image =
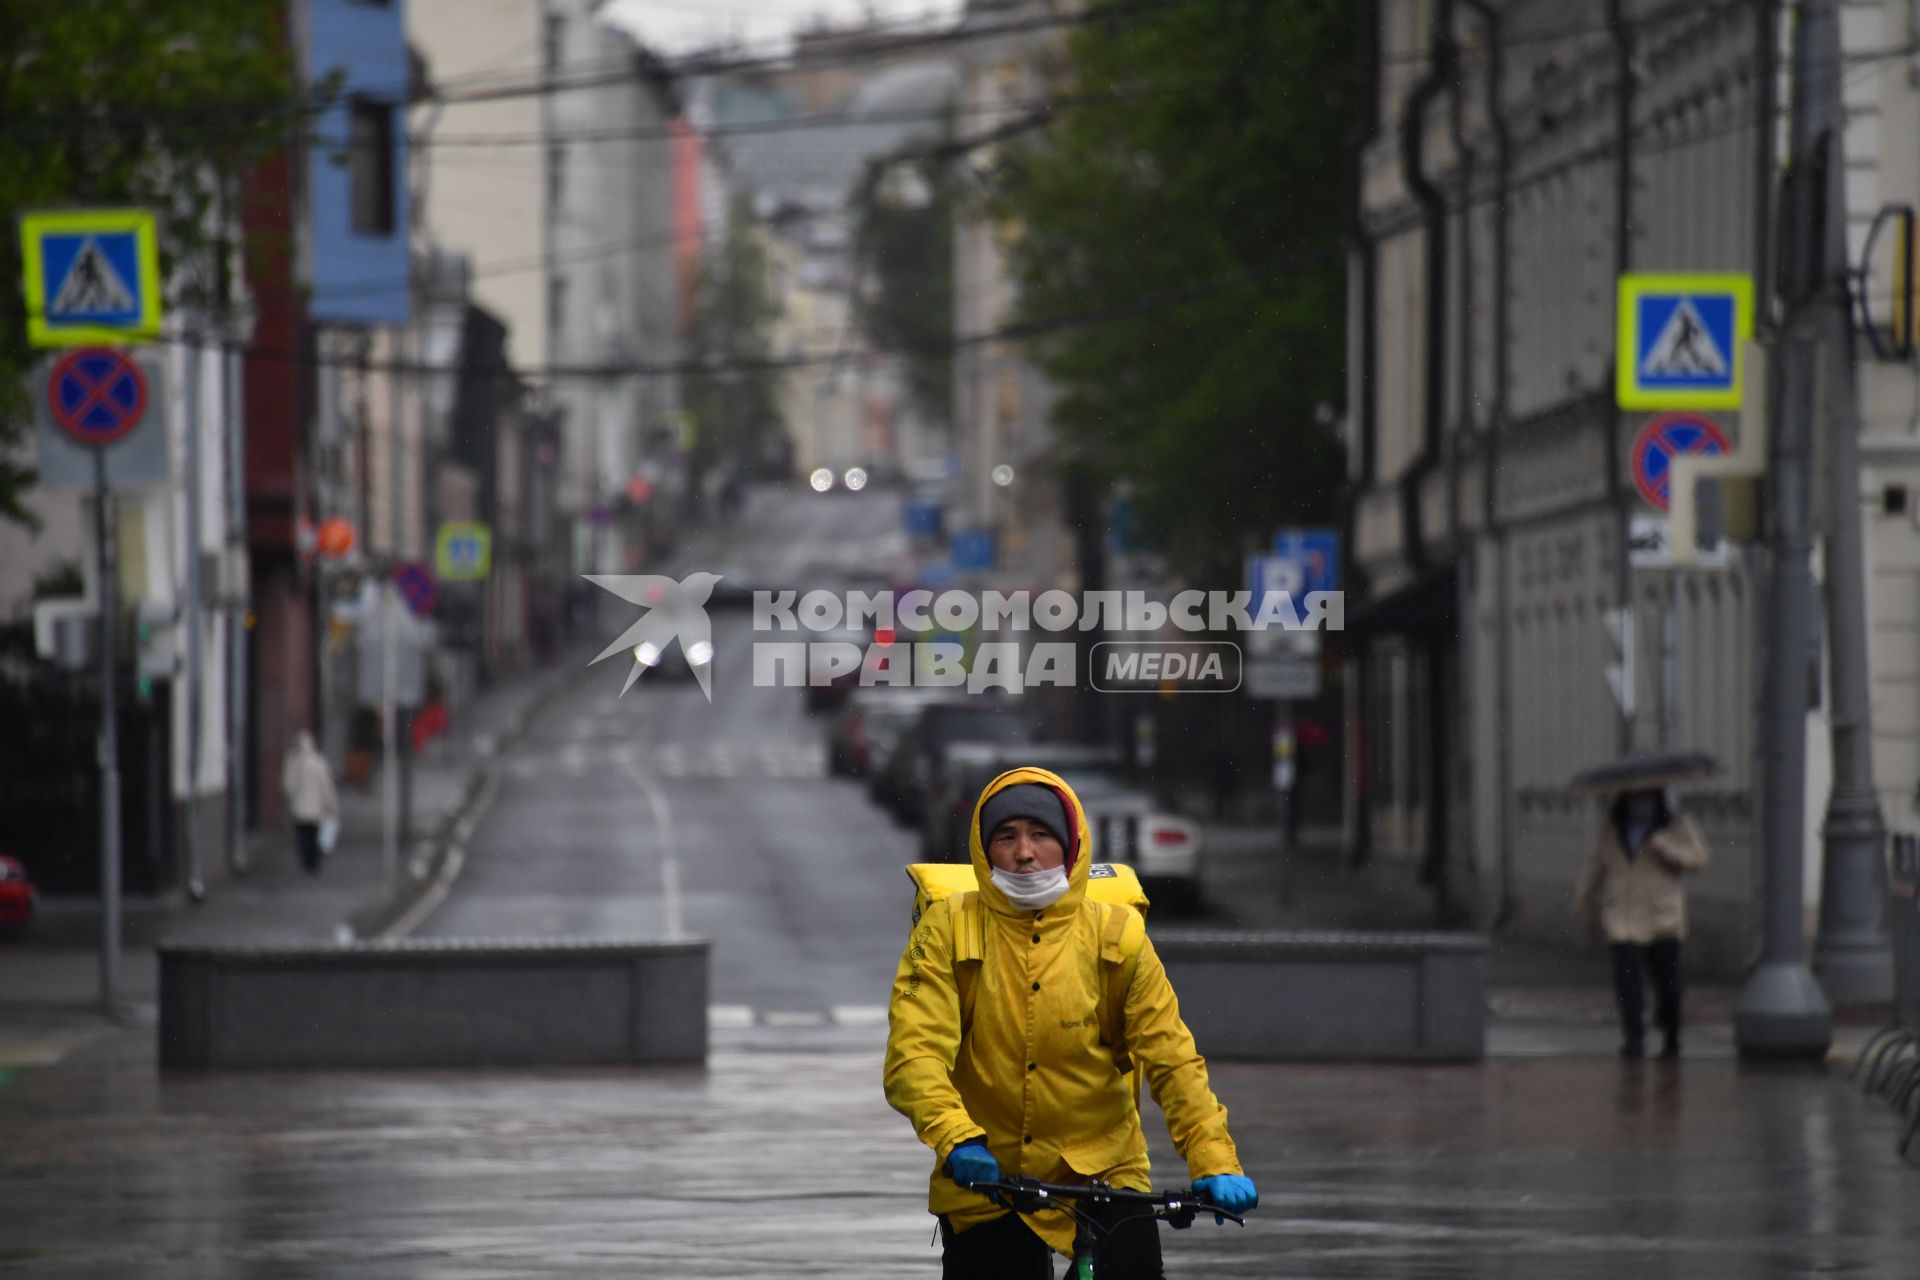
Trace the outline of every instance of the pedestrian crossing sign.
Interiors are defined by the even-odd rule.
[[[1622,275],[1618,281],[1616,395],[1619,407],[1630,410],[1689,409],[1739,409],[1741,399],[1740,354],[1743,341],[1752,337],[1753,291],[1751,277],[1737,274],[1633,274]]]
[[[439,526],[436,539],[436,567],[438,575],[443,581],[472,581],[486,578],[490,571],[491,535],[487,525],[479,522],[450,522]]]
[[[150,211],[134,209],[54,210],[22,213],[19,220],[29,344],[39,349],[145,342],[159,337],[163,313],[155,217]]]

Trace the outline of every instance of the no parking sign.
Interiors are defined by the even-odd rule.
[[[1648,422],[1636,437],[1631,456],[1632,472],[1636,487],[1645,500],[1661,512],[1669,511],[1671,498],[1671,473],[1673,459],[1683,456],[1712,456],[1732,453],[1732,446],[1723,430],[1713,418],[1699,413],[1682,412],[1663,415]]]

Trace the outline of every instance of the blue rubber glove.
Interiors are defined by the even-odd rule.
[[[1216,1175],[1199,1179],[1193,1185],[1193,1194],[1204,1202],[1242,1215],[1258,1205],[1258,1196],[1254,1181],[1242,1175]],[[1216,1213],[1216,1225],[1223,1225],[1227,1219]]]
[[[988,1150],[985,1137],[970,1139],[956,1146],[950,1153],[945,1164],[946,1171],[961,1187],[970,1188],[979,1183],[993,1183],[1001,1180],[1001,1172],[996,1160]]]

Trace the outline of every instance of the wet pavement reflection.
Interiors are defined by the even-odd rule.
[[[0,1274],[59,1277],[362,1277],[938,1275],[923,1198],[930,1159],[880,1097],[877,1029],[779,1047],[777,1039],[721,1040],[707,1070],[190,1076],[157,1074],[143,1032],[125,1032],[56,1066],[19,1071],[0,1085]],[[1889,1114],[1848,1085],[1839,1069],[1746,1071],[1727,1061],[1627,1065],[1592,1057],[1431,1068],[1216,1064],[1213,1075],[1264,1203],[1246,1230],[1204,1224],[1166,1238],[1170,1276],[1464,1277],[1913,1275],[1920,1252],[1920,1171],[1899,1165]],[[1185,1181],[1156,1114],[1148,1118],[1160,1183]]]

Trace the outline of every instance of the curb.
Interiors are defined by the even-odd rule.
[[[428,839],[433,847],[423,866],[392,892],[375,896],[355,909],[342,924],[344,943],[386,937],[404,922],[409,933],[447,893],[464,860],[464,840],[485,801],[490,802],[498,757],[525,732],[532,722],[588,671],[584,668],[560,671],[531,692],[514,712],[503,730],[495,736],[493,752],[469,770],[458,804],[446,814]],[[430,897],[432,903],[421,909]]]

